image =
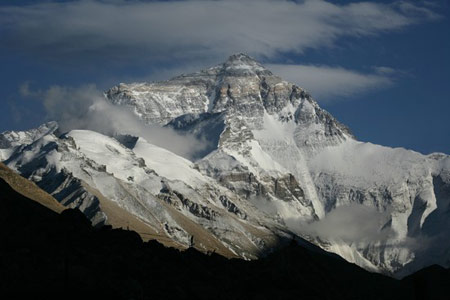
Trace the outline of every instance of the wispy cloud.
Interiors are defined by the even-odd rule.
[[[0,6],[0,24],[1,28],[0,47],[5,47],[60,62],[95,59],[115,63],[169,62],[175,60],[212,60],[225,57],[234,52],[246,52],[257,57],[271,59],[284,52],[302,53],[305,49],[333,46],[342,37],[360,37],[380,34],[401,29],[414,24],[439,18],[429,7],[402,1],[389,4],[358,2],[342,5],[320,0],[308,0],[300,2],[277,0],[226,0],[210,1],[202,0],[180,1],[103,1],[85,0],[83,1],[51,2],[22,6]]]
[[[149,142],[169,150],[186,158],[191,159],[208,145],[207,141],[201,140],[193,136],[180,134],[169,128],[166,128],[155,125],[146,125],[135,116],[131,111],[124,107],[113,105],[107,102],[102,92],[97,89],[95,85],[85,85],[78,87],[53,86],[44,91],[34,91],[30,89],[28,84],[26,83],[20,87],[20,93],[25,97],[32,97],[42,101],[47,113],[48,119],[58,121],[61,131],[65,132],[74,129],[84,129],[93,130],[111,136],[118,134],[129,134],[145,138]]]
[[[312,223],[308,224],[301,223],[293,219],[287,221],[287,225],[293,230],[301,234],[306,234],[316,236],[326,240],[340,240],[351,243],[384,241],[396,235],[391,228],[384,228],[384,226],[389,219],[389,212],[378,212],[375,208],[366,206],[359,204],[350,204],[352,205],[338,207],[331,211],[322,219]]]
[[[279,75],[285,79],[294,83],[308,90],[320,102],[327,102],[340,101],[363,92],[366,92],[372,89],[389,87],[393,83],[396,72],[394,69],[387,67],[374,67],[374,72],[370,73],[362,73],[358,71],[351,70],[340,67],[336,67],[312,65],[294,65],[272,64],[268,66],[274,73]]]

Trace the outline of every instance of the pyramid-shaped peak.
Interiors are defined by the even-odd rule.
[[[272,75],[272,73],[263,66],[257,61],[253,58],[246,54],[242,53],[238,53],[230,56],[224,64],[223,63],[225,72],[230,73],[242,75]]]
[[[234,63],[234,62],[249,63],[258,63],[255,59],[248,55],[244,53],[237,53],[232,55],[228,58],[227,62]]]

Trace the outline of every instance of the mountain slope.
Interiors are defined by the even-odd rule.
[[[55,199],[32,182],[22,177],[15,172],[11,170],[2,163],[0,161],[0,178],[4,180],[7,184],[17,192],[30,199],[42,205],[55,212],[60,213],[66,208],[62,205]]]
[[[47,135],[9,158],[8,164],[49,192],[65,206],[79,208],[89,217],[96,226],[111,223],[111,219],[102,207],[105,198],[144,222],[151,229],[140,233],[145,237],[153,237],[164,243],[168,243],[168,237],[179,247],[184,248],[193,246],[204,251],[214,251],[229,257],[235,256],[254,257],[265,248],[265,243],[274,243],[277,238],[272,231],[259,225],[257,217],[249,218],[241,209],[249,206],[244,202],[237,205],[232,201],[242,201],[232,193],[201,174],[186,160],[158,147],[149,144],[144,140],[137,140],[134,146],[136,152],[123,145],[117,140],[92,131],[74,130],[58,138],[53,135]],[[165,158],[173,162],[178,162],[176,172],[167,172],[162,164]],[[188,182],[181,181],[184,177],[189,178]],[[166,177],[159,175],[160,170]],[[138,157],[137,153],[146,158]]]
[[[100,229],[92,227],[84,215],[77,210],[67,209],[59,215],[18,193],[0,178],[0,204],[2,208],[0,222],[5,221],[0,228],[0,254],[2,258],[0,272],[0,294],[4,297],[26,298],[34,297],[77,299],[85,297],[124,299],[165,299],[174,297],[184,299],[190,298],[201,299],[261,299],[268,298],[297,299],[302,296],[311,299],[424,299],[431,296],[435,299],[445,299],[449,291],[448,285],[442,284],[449,275],[449,270],[433,267],[411,276],[402,281],[368,272],[312,245],[300,246],[293,242],[288,246],[257,261],[229,260],[215,254],[205,255],[193,249],[181,252],[172,248],[166,248],[155,242],[143,243],[136,233],[106,226]]]

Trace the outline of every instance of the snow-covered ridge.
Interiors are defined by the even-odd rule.
[[[26,131],[6,131],[0,134],[0,161],[6,160],[18,148],[23,145],[31,144],[33,142],[44,136],[52,133],[57,130],[58,126],[57,123],[52,121],[53,122],[48,122],[42,125],[37,128]]]
[[[50,134],[24,147],[20,153],[16,153],[6,161],[9,166],[35,182],[66,206],[79,208],[90,217],[95,226],[108,222],[108,215],[104,213],[102,204],[97,194],[90,192],[94,189],[123,209],[133,214],[150,227],[149,232],[140,234],[149,234],[163,241],[169,239],[181,248],[193,245],[202,251],[215,251],[224,255],[253,258],[275,239],[275,233],[259,225],[257,215],[248,216],[246,212],[252,210],[252,206],[199,172],[191,162],[166,150],[150,144],[140,137],[131,150],[115,139],[92,131],[84,130],[73,130],[59,137]]]
[[[128,141],[119,137],[110,137],[90,131],[74,130],[62,136],[53,135],[53,131],[30,138],[19,138],[15,145],[2,150],[7,164],[43,187],[64,204],[81,207],[95,223],[109,222],[97,197],[82,186],[87,185],[148,224],[153,231],[185,247],[191,244],[206,251],[219,249],[223,255],[252,258],[273,246],[277,238],[296,234],[367,269],[402,276],[432,263],[450,266],[450,243],[447,238],[450,233],[450,157],[444,154],[425,155],[401,148],[391,148],[357,141],[348,128],[323,109],[305,90],[276,76],[245,54],[232,55],[224,64],[190,74],[182,75],[164,82],[121,84],[106,92],[106,99],[115,105],[127,107],[146,123],[168,126],[182,134],[188,133],[210,142],[211,146],[194,161],[184,159],[167,150],[151,144],[140,136]]]

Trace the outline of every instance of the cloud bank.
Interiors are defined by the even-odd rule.
[[[340,5],[321,0],[307,0],[299,2],[283,0],[224,0],[210,1],[202,0],[180,1],[107,1],[83,0],[85,1],[48,2],[23,6],[0,6],[1,46],[61,62],[79,59],[98,59],[112,63],[125,62],[129,63],[164,62],[176,59],[187,60],[217,60],[236,52],[246,52],[258,58],[274,59],[281,53],[294,52],[299,54],[309,48],[332,47],[340,38],[371,36],[402,29],[411,25],[439,18],[437,14],[425,6],[420,6],[411,2],[399,1],[388,4],[361,2]]]
[[[293,65],[271,64],[267,66],[276,74],[287,80],[307,89],[311,94],[321,102],[330,102],[350,97],[369,90],[386,88],[392,85],[396,71],[387,67],[376,67],[374,73],[365,74],[360,72],[339,67],[307,65]]]
[[[48,115],[48,119],[57,120],[61,131],[65,132],[75,129],[84,129],[96,131],[111,136],[122,134],[128,134],[145,138],[149,142],[158,146],[162,147],[191,160],[199,152],[208,146],[207,142],[190,135],[182,135],[169,128],[145,124],[141,121],[127,108],[113,105],[107,102],[102,92],[97,89],[95,85],[85,85],[77,88],[60,86],[54,86],[45,91],[31,91],[27,83],[26,83],[19,89],[23,96],[38,98],[42,101]]]
[[[285,0],[203,0],[169,1],[82,0],[61,2],[50,1],[29,5],[0,5],[0,49],[21,53],[63,68],[68,63],[81,68],[123,66],[148,70],[148,74],[127,81],[166,79],[173,75],[210,66],[222,61],[232,53],[245,52],[264,62],[276,62],[291,54],[302,54],[308,49],[317,49],[339,45],[340,39],[374,36],[401,30],[418,23],[435,20],[441,17],[424,2],[395,1],[388,4],[368,2],[355,2],[347,4],[336,4],[322,0],[289,1]],[[320,101],[326,102],[351,96],[370,90],[387,87],[392,84],[395,73],[389,73],[390,68],[382,67],[372,73],[363,73],[343,68],[317,65],[305,65],[273,64],[268,67],[286,79],[306,88]]]

